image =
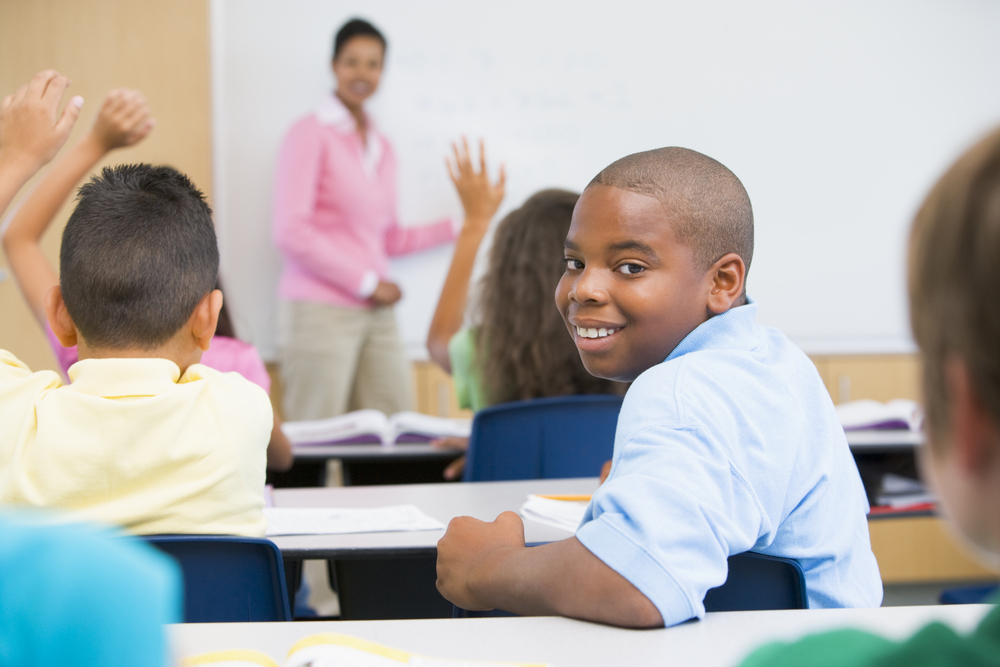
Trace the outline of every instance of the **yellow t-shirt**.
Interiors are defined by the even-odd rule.
[[[263,516],[266,452],[273,421],[272,410],[266,392],[236,373],[221,373],[198,363],[181,375],[177,364],[165,359],[86,359],[69,368],[70,384],[64,386],[58,374],[48,371],[34,373],[7,351],[0,350],[0,504],[55,507],[69,511],[74,518],[119,525],[136,534],[188,533],[263,536],[267,524]]]

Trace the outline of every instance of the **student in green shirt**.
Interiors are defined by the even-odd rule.
[[[488,267],[475,296],[473,310],[467,315],[466,302],[474,261],[504,192],[502,180],[495,184],[489,182],[481,145],[478,171],[473,164],[466,144],[456,148],[450,171],[466,213],[454,254],[430,328],[427,344],[431,358],[453,376],[460,407],[475,411],[499,403],[545,397],[581,394],[623,394],[627,385],[597,378],[586,371],[554,301],[554,291],[565,268],[564,243],[579,194],[553,188],[535,193],[500,222],[494,234]],[[461,474],[464,456],[445,471],[445,477],[452,480]],[[441,444],[463,447],[468,442],[451,439]],[[475,324],[463,327],[467,319]]]
[[[921,448],[921,468],[936,492],[944,511],[978,556],[993,569],[1000,569],[1000,302],[995,291],[1000,283],[1000,129],[971,148],[949,169],[931,191],[917,215],[910,236],[908,277],[911,327],[923,361],[923,386],[928,444]],[[971,635],[960,635],[941,623],[931,624],[900,644],[856,630],[843,630],[810,637],[793,644],[771,644],[749,656],[743,667],[824,666],[920,666],[925,665],[1000,666],[1000,609],[994,607]]]

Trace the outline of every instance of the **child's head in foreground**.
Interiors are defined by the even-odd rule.
[[[80,189],[78,203],[64,230],[60,254],[60,289],[49,294],[49,320],[63,344],[78,342],[92,352],[101,350],[100,356],[119,356],[108,352],[152,352],[171,349],[188,356],[196,352],[199,337],[210,324],[213,332],[222,295],[214,290],[218,274],[219,254],[210,210],[201,192],[182,174],[171,168],[139,164],[106,168]],[[80,340],[64,341],[64,334]]]
[[[910,238],[909,289],[912,329],[923,360],[923,384],[929,445],[922,450],[922,461],[946,511],[962,531],[996,567],[1000,561],[1000,307],[995,290],[1000,283],[1000,131],[996,131],[965,153],[943,176],[925,200],[915,220]]]
[[[630,155],[609,165],[592,180],[577,203],[565,245],[566,270],[556,292],[556,301],[588,371],[599,377],[628,382],[665,359],[685,336],[708,319],[746,302],[745,281],[753,253],[753,215],[749,198],[740,180],[722,164],[690,149],[670,147]]]
[[[565,326],[558,312],[552,309],[551,295],[563,272],[561,253],[579,194],[561,189],[547,189],[534,194],[502,220],[497,227],[490,252],[489,267],[481,283],[478,302],[479,326],[477,340],[477,356],[482,359],[483,379],[490,402],[495,403],[544,397],[589,393],[612,393],[617,390],[613,383],[595,377],[586,371],[574,346],[566,336]]]

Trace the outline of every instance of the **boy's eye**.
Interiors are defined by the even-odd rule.
[[[565,258],[564,260],[566,264],[566,270],[579,270],[583,268],[583,263],[578,260],[570,258]]]
[[[640,273],[646,268],[638,264],[632,263],[627,263],[618,267],[619,271],[627,275],[632,275]]]

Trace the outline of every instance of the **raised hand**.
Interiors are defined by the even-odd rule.
[[[61,114],[57,111],[70,80],[54,70],[45,70],[35,75],[28,84],[23,85],[14,93],[5,97],[0,105],[0,161],[32,174],[52,159],[65,142],[79,114],[84,98],[77,96],[72,98]]]
[[[460,198],[465,212],[465,225],[475,225],[485,227],[496,212],[504,196],[505,174],[503,165],[500,166],[497,183],[491,183],[487,171],[484,143],[480,139],[479,150],[479,171],[473,165],[467,140],[463,137],[460,146],[453,143],[453,161],[446,159],[446,166]]]
[[[147,102],[139,90],[120,88],[111,91],[104,100],[90,133],[101,146],[105,152],[121,147],[133,145],[148,135],[155,125],[155,120],[151,118]]]

